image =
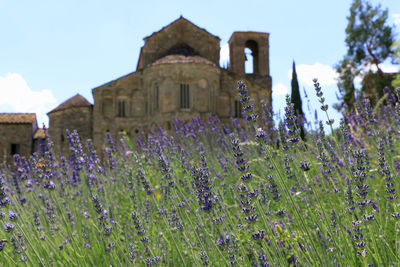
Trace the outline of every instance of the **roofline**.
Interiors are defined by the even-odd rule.
[[[92,89],[92,93],[95,90],[108,84],[116,81],[120,79],[128,76],[133,74],[141,72],[142,69],[138,70],[137,70],[121,76],[108,82],[106,82]]]
[[[31,124],[36,123],[37,126],[37,118],[36,113],[30,112],[19,112],[21,113],[15,112],[1,112],[0,115],[5,115],[3,114],[12,115],[10,114],[17,115],[34,115],[34,121],[28,122],[0,122],[0,124]]]
[[[91,106],[86,105],[88,106],[73,106],[69,107],[56,110],[54,110],[54,109],[50,111],[47,113],[45,114],[48,115],[52,113],[55,113],[61,111],[63,111],[67,109],[80,108],[91,108],[95,105],[91,104],[89,105]]]
[[[164,29],[168,27],[179,20],[183,19],[184,20],[190,23],[196,27],[200,29],[209,34],[220,41],[222,40],[217,36],[212,34],[205,29],[198,26],[189,20],[185,18],[181,15],[179,18],[170,23],[159,30],[160,31],[154,32],[150,35],[142,39],[145,40],[159,33],[164,30]]]
[[[36,113],[32,112],[0,112],[0,115],[5,114],[26,114],[24,115],[30,114],[30,115],[34,114],[36,117]]]
[[[169,56],[175,56],[173,55],[168,55],[163,57],[162,57],[152,63],[147,65],[146,68],[159,65],[168,64],[200,64],[214,66],[219,68],[220,66],[214,62],[211,61],[206,58],[197,55],[195,56],[184,56],[185,58],[192,57],[198,57],[203,59],[207,61],[208,62],[198,62],[194,61],[180,62],[166,62],[154,64],[159,60],[160,60]]]
[[[136,69],[137,70],[141,69],[142,57],[143,45],[140,50],[139,56]]]
[[[85,97],[78,93],[77,94],[71,97],[64,101],[60,104],[58,105],[50,111],[47,113],[46,113],[47,115],[53,112],[59,111],[60,110],[64,110],[69,108],[71,107],[61,108],[63,109],[58,109],[59,107],[73,98],[77,96],[80,96],[90,104],[90,106],[93,106],[93,104],[88,101]],[[76,106],[79,107],[86,107],[84,106]]]

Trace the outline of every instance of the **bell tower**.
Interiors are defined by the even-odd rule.
[[[240,75],[245,75],[245,64],[246,56],[244,51],[247,47],[251,51],[251,55],[253,58],[253,73],[247,73],[249,74],[253,74],[257,76],[269,76],[269,33],[255,32],[234,32],[229,40],[230,62],[230,70]]]
[[[231,71],[240,77],[253,82],[265,89],[254,94],[253,98],[258,94],[257,99],[262,99],[266,101],[265,103],[272,108],[272,80],[270,75],[269,60],[269,33],[257,32],[234,32],[229,40],[229,51],[230,57],[229,70]],[[248,61],[246,65],[246,60]]]

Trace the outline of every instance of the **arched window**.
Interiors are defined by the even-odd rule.
[[[159,87],[157,83],[155,83],[154,88],[154,110],[157,111],[158,111],[159,107]]]
[[[248,74],[252,74],[253,72],[253,56],[251,50],[249,48],[245,48],[244,50],[245,56],[245,63],[244,61],[245,69],[245,73]]]
[[[190,97],[189,92],[190,94],[189,88],[189,84],[180,84],[180,108],[183,109],[190,109]]]
[[[126,117],[126,103],[125,99],[118,99],[118,111],[117,116],[120,117]]]
[[[245,73],[250,74],[257,74],[259,73],[258,66],[258,43],[252,40],[250,40],[245,43],[244,54],[245,52]]]
[[[240,101],[239,100],[235,100],[234,103],[234,118],[239,118],[243,117],[241,116],[242,112],[242,106]]]

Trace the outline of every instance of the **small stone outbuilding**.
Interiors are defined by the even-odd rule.
[[[87,101],[84,97],[79,94],[77,94],[64,102],[46,114],[49,116],[49,124],[50,126],[48,132],[50,137],[54,144],[54,150],[62,154],[68,153],[69,149],[69,145],[66,134],[66,130],[77,130],[82,141],[85,141],[92,138],[92,134],[93,120],[92,121],[93,111],[92,104]]]
[[[6,163],[11,164],[13,160],[13,154],[19,154],[22,156],[29,157],[34,151],[34,135],[38,129],[38,127],[35,113],[0,113],[0,163]]]

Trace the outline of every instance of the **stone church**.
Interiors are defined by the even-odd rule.
[[[72,97],[48,113],[50,119],[49,133],[54,143],[55,150],[64,153],[68,151],[68,144],[65,133],[66,129],[77,129],[83,141],[91,137],[98,150],[106,140],[106,133],[110,132],[113,137],[117,137],[119,132],[124,131],[133,139],[141,130],[149,130],[157,125],[169,130],[172,122],[175,118],[186,120],[196,116],[206,120],[209,114],[219,116],[222,121],[227,121],[231,117],[240,117],[240,103],[236,89],[238,80],[243,79],[248,86],[249,94],[257,111],[260,107],[260,100],[264,100],[266,104],[271,105],[271,88],[272,84],[269,67],[269,34],[260,32],[234,32],[229,41],[230,60],[228,68],[219,67],[220,53],[220,38],[195,25],[187,19],[180,17],[167,26],[145,38],[145,43],[140,52],[136,71],[92,89],[94,101],[93,105],[80,95]],[[251,49],[253,58],[253,73],[245,74],[245,48]]]

